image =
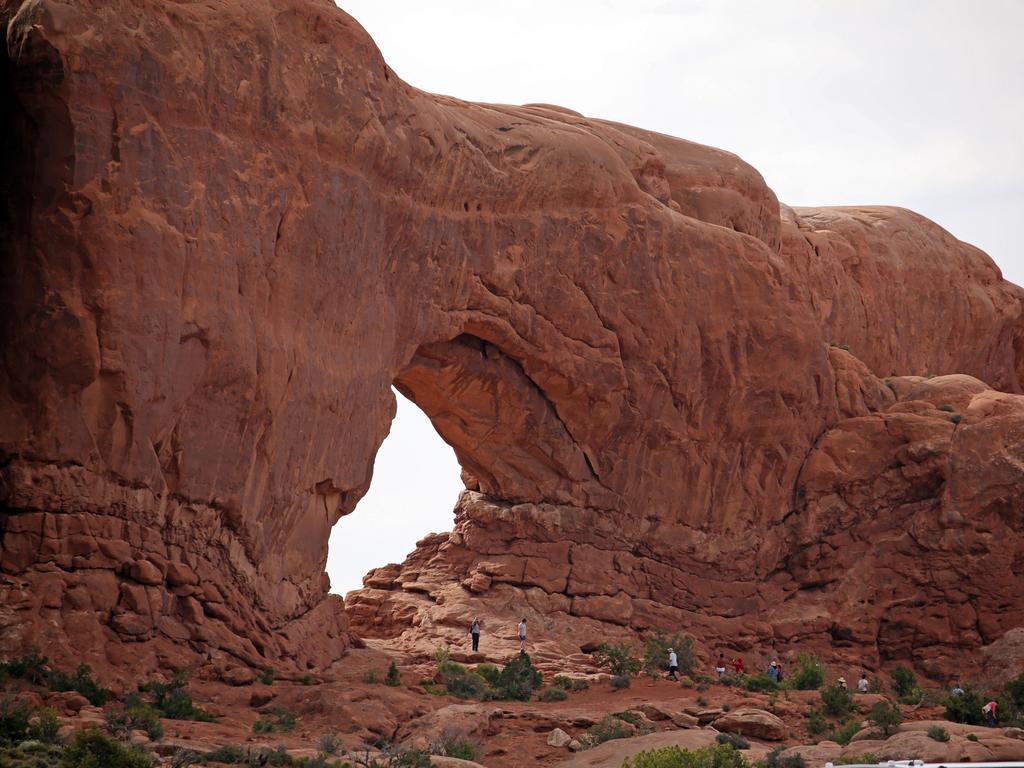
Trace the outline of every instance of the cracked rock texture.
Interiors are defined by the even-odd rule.
[[[179,5],[156,0],[0,1],[7,56],[0,80],[3,206],[0,398],[0,619],[4,650],[33,644],[103,666],[167,667],[205,659],[214,664],[319,666],[343,653],[354,634],[386,636],[414,651],[463,637],[471,614],[486,615],[494,649],[512,648],[515,619],[530,615],[539,658],[571,658],[595,639],[666,625],[739,650],[811,645],[877,663],[911,656],[934,672],[1024,621],[1024,603],[1011,579],[1020,569],[1024,352],[1023,291],[1005,282],[989,257],[916,214],[897,208],[793,209],[780,205],[757,171],[730,153],[546,105],[482,105],[421,92],[397,78],[361,27],[327,0],[264,0]],[[329,529],[368,489],[374,456],[395,413],[392,384],[415,400],[458,454],[466,484],[453,533],[427,537],[405,563],[374,571],[344,609],[323,573]]]

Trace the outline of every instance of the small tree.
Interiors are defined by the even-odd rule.
[[[393,687],[398,687],[401,683],[400,674],[395,662],[392,661],[389,666],[386,678],[386,685]]]
[[[893,690],[897,697],[901,699],[912,696],[918,688],[916,677],[909,668],[902,666],[898,666],[893,671],[891,675]]]
[[[528,701],[534,690],[542,686],[543,682],[543,675],[533,666],[529,656],[525,651],[520,651],[519,655],[507,664],[500,672],[495,688],[498,698]]]
[[[817,690],[824,684],[824,669],[818,657],[812,654],[802,652],[797,655],[797,667],[794,673],[789,677],[789,683],[792,688],[799,690]]]
[[[637,675],[641,668],[641,662],[632,656],[632,650],[627,644],[614,644],[602,643],[595,652],[597,663],[603,666],[608,666],[611,673],[614,677],[628,680]]]
[[[964,686],[964,691],[961,695],[948,697],[945,702],[945,718],[951,721],[966,724],[983,725],[983,716],[981,711],[982,703],[981,696],[969,686]]]
[[[868,720],[874,725],[882,730],[884,736],[888,737],[902,721],[902,714],[899,708],[895,703],[887,701],[882,701],[876,703],[872,708],[868,716]]]

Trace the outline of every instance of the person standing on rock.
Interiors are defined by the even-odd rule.
[[[997,722],[997,703],[995,700],[991,700],[982,707],[982,711],[986,718],[986,721],[989,727],[995,727]]]
[[[726,673],[726,663],[725,659],[724,654],[720,654],[720,655],[716,664],[715,670],[719,678],[723,677]]]
[[[866,672],[862,672],[861,678],[858,682],[858,692],[863,694],[869,692],[870,685],[867,676]]]
[[[678,660],[677,655],[673,648],[668,648],[668,678],[673,680],[678,681],[677,673],[678,669]]]
[[[470,632],[472,640],[472,650],[475,654],[478,650],[481,628],[481,622],[479,618],[474,618],[474,619],[471,625]]]
[[[521,647],[521,651],[525,651],[527,638],[527,620],[524,616],[518,626],[518,635]]]
[[[734,672],[737,676],[742,676],[745,672],[745,667],[744,662],[741,656],[736,656],[733,661],[732,664]]]
[[[777,661],[773,660],[770,664],[767,673],[770,678],[777,683],[779,682],[779,671],[780,669]]]
[[[837,685],[843,690],[847,690],[847,683],[844,677],[840,676],[837,681]]]

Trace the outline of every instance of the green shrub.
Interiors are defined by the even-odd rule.
[[[258,678],[259,682],[265,685],[273,685],[275,676],[273,668],[268,666],[264,668]]]
[[[252,731],[259,734],[273,732],[275,729],[274,721],[268,718],[261,718],[254,722]]]
[[[54,692],[76,691],[81,694],[94,706],[102,706],[110,696],[110,691],[101,687],[93,678],[91,668],[85,664],[80,664],[73,675],[58,671],[47,671],[46,676],[47,686]]]
[[[817,709],[810,707],[807,714],[808,720],[808,731],[815,736],[823,733],[828,729],[828,724],[823,715]]]
[[[205,754],[205,759],[210,762],[216,762],[230,764],[243,763],[246,759],[246,755],[245,751],[242,747],[234,745],[225,745]]]
[[[866,752],[859,755],[840,758],[834,761],[834,765],[842,765],[861,764],[876,765],[880,763],[880,759],[875,753]]]
[[[543,678],[540,672],[533,666],[529,656],[525,651],[520,651],[519,655],[503,667],[499,675],[497,683],[494,687],[494,696],[499,699],[528,701],[534,690],[542,686]]]
[[[885,686],[883,681],[879,676],[875,675],[871,677],[869,684],[869,692],[875,694],[883,694],[885,691]]]
[[[584,735],[582,740],[587,746],[592,747],[611,740],[628,738],[633,735],[632,729],[618,717],[606,716],[600,721],[594,724]]]
[[[115,739],[108,737],[95,728],[87,728],[78,732],[73,743],[65,750],[61,762],[61,768],[152,768],[155,762],[152,757],[141,751],[123,744]]]
[[[686,688],[694,688],[695,684],[692,678],[688,676],[684,675],[680,680],[681,687]]]
[[[478,748],[476,743],[464,733],[447,730],[442,733],[439,741],[433,745],[431,750],[434,754],[471,761],[476,760]]]
[[[704,707],[708,706],[708,701],[705,697],[699,696],[696,699],[696,704],[700,706],[704,706]]]
[[[0,703],[0,744],[16,744],[26,739],[32,713],[29,707],[23,704],[16,704],[6,697]]]
[[[214,716],[194,705],[192,698],[187,689],[188,681],[185,673],[179,672],[174,675],[169,683],[150,682],[139,688],[153,696],[153,705],[164,719],[185,720],[211,722],[215,720]]]
[[[738,750],[745,750],[749,749],[750,745],[749,741],[739,734],[723,732],[716,735],[716,742],[719,744],[728,744]]]
[[[1024,711],[1024,672],[1023,672],[1005,685],[1004,692],[1008,703],[1018,712]]]
[[[641,752],[625,760],[622,768],[748,768],[748,764],[743,755],[729,744],[720,744],[695,750],[688,750],[675,746]]]
[[[609,681],[612,688],[616,690],[622,690],[630,687],[631,683],[631,679],[626,676],[613,676]]]
[[[608,667],[613,677],[631,678],[637,675],[641,668],[641,661],[632,656],[632,649],[626,644],[614,644],[602,643],[595,652],[595,660],[599,665]]]
[[[966,739],[973,742],[978,742],[978,738],[976,734],[971,733],[967,734]]]
[[[696,690],[699,692],[704,692],[710,689],[710,683],[700,682],[696,686]]]
[[[55,744],[58,740],[58,735],[61,725],[56,709],[52,707],[46,707],[36,712],[34,719],[30,723],[28,729],[28,738],[46,744]]]
[[[836,682],[822,689],[820,694],[825,714],[834,717],[844,718],[851,714],[855,708],[853,697],[849,691]]]
[[[670,635],[663,629],[657,628],[644,639],[644,657],[642,663],[642,668],[645,674],[652,677],[659,677],[666,671],[668,660],[668,649],[673,648],[677,655],[679,670],[686,675],[693,674],[697,666],[697,661],[693,638],[676,633]]]
[[[144,730],[151,740],[160,739],[163,735],[164,729],[159,719],[160,712],[153,706],[143,703],[138,703],[127,709],[108,710],[105,714],[106,725],[111,734],[122,739],[126,739],[132,730]]]
[[[950,738],[948,731],[944,728],[938,725],[929,727],[927,734],[929,738],[941,742],[948,742]]]
[[[818,657],[812,654],[802,652],[797,655],[796,669],[785,682],[790,687],[797,690],[817,690],[824,684],[824,669]]]
[[[915,690],[919,690],[916,677],[911,670],[903,666],[898,666],[892,671],[891,676],[893,690],[896,696],[901,700],[913,694]]]
[[[566,700],[568,698],[568,694],[564,688],[552,686],[541,692],[539,696],[540,701],[547,702],[557,702]]]
[[[301,685],[308,686],[313,685],[313,678],[308,674],[301,677]]]
[[[898,706],[894,703],[886,701],[882,701],[876,703],[872,708],[868,716],[868,720],[874,725],[882,730],[884,736],[888,737],[902,721],[902,714]]]
[[[434,657],[435,661],[439,666],[444,663],[450,660],[451,655],[450,650],[446,647],[439,647],[434,651]]]
[[[267,756],[267,764],[271,766],[289,766],[293,764],[293,761],[290,755],[288,754],[287,749],[284,745],[280,745]]]
[[[401,682],[400,674],[396,664],[393,660],[389,666],[385,682],[389,687],[396,687],[400,686]]]
[[[945,719],[954,722],[975,725],[984,725],[984,719],[981,709],[983,705],[980,695],[969,686],[964,686],[964,693],[958,696],[951,696],[945,700]]]
[[[722,708],[723,712],[728,712],[732,710],[731,704],[727,703],[724,703],[721,708]]]
[[[557,675],[552,678],[551,685],[553,686],[568,691],[573,690],[573,679],[564,675]]]
[[[379,673],[375,670],[368,670],[362,674],[361,679],[363,683],[368,684],[375,684],[379,683]]]
[[[777,746],[770,750],[767,754],[762,764],[766,768],[806,768],[806,764],[804,758],[798,754],[783,758],[779,755],[787,748],[782,746]]]
[[[22,656],[11,660],[0,662],[0,677],[6,676],[13,678],[24,679],[34,684],[41,684],[45,682],[46,676],[45,666],[48,661],[47,657],[39,655],[37,651],[31,651]]]
[[[949,413],[953,413],[955,409],[952,405],[947,404],[943,404],[938,406],[938,410]]]
[[[449,692],[459,698],[468,699],[482,699],[488,694],[488,684],[480,675],[455,662],[446,661],[438,665],[442,683]]]
[[[748,691],[755,692],[773,692],[777,691],[779,686],[775,680],[765,673],[747,676],[744,681],[744,686]]]
[[[497,685],[500,678],[501,670],[496,665],[488,663],[480,663],[473,670],[489,684],[493,686]],[[556,676],[555,680],[558,680],[560,676]],[[567,681],[569,678],[562,677]]]
[[[293,731],[296,726],[297,718],[294,712],[284,707],[277,707],[272,710],[272,713],[276,719],[275,725],[277,730],[288,732]]]
[[[830,739],[844,746],[848,745],[852,739],[852,737],[862,729],[862,723],[857,720],[850,720],[838,730],[834,732]]]

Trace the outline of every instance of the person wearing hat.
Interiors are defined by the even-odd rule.
[[[674,680],[678,681],[677,673],[678,669],[678,662],[677,655],[673,648],[669,647],[668,650],[668,678]]]
[[[778,682],[779,678],[779,666],[777,661],[773,660],[771,663],[767,672],[768,675],[773,681]]]
[[[837,683],[841,689],[846,690],[847,688],[847,683],[844,677],[840,676],[837,681]]]

